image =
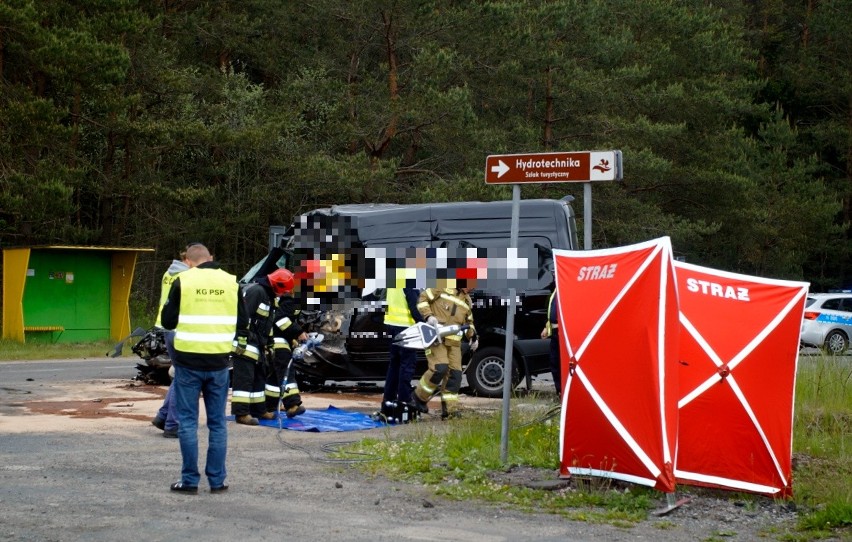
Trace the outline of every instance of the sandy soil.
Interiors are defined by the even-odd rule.
[[[124,426],[127,420],[149,422],[161,405],[167,390],[167,386],[154,386],[135,381],[96,380],[87,382],[73,382],[52,384],[49,390],[40,392],[39,395],[49,395],[49,399],[34,398],[30,395],[20,395],[20,401],[13,401],[0,406],[0,431],[9,433],[38,431],[42,432],[80,430],[91,428],[103,429]],[[306,393],[302,394],[304,406],[308,409],[323,410],[331,405],[348,410],[371,413],[379,409],[381,398],[380,392],[375,389],[363,393],[344,387],[339,390]],[[499,408],[499,400],[464,397],[464,407],[481,411]],[[26,417],[9,416],[17,409],[17,414],[27,413]],[[202,403],[201,408],[202,422],[204,413]]]

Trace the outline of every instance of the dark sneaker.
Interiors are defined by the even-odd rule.
[[[151,420],[151,424],[155,426],[157,428],[161,430],[165,430],[165,420],[161,418],[158,415]]]
[[[198,493],[198,489],[197,486],[190,486],[186,485],[181,482],[177,482],[170,485],[171,491],[194,495]]]
[[[259,424],[258,420],[249,415],[236,416],[235,419],[236,423],[245,425],[254,426],[260,425]]]
[[[176,428],[174,429],[164,429],[163,433],[163,437],[166,438],[178,438],[178,429]]]
[[[210,493],[216,494],[217,493],[222,493],[227,491],[229,487],[226,483],[221,486],[215,487],[211,487],[210,489]]]

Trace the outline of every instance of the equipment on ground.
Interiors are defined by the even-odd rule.
[[[419,418],[420,412],[412,408],[407,404],[403,402],[393,401],[385,401],[382,405],[381,410],[375,413],[371,416],[374,420],[383,422],[389,424],[406,424],[414,421]]]
[[[405,348],[422,350],[428,348],[440,338],[452,335],[459,335],[470,327],[467,325],[461,325],[435,326],[425,322],[418,322],[399,333],[395,336],[393,341],[395,345]]]

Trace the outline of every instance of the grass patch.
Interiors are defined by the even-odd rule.
[[[852,363],[847,359],[822,355],[800,358],[796,387],[796,408],[794,422],[794,453],[796,462],[794,472],[794,499],[801,511],[799,528],[814,535],[836,529],[852,529],[852,441]]]
[[[8,340],[0,340],[0,361],[21,360],[38,360],[71,359],[98,357],[103,357],[112,352],[116,343],[109,341],[103,341],[80,343],[54,343],[34,342],[24,343]],[[125,345],[122,355],[132,354],[129,348],[133,343],[129,340]]]
[[[507,470],[500,460],[500,413],[471,417],[445,424],[415,425],[404,439],[365,439],[353,447],[358,451],[378,456],[382,460],[360,466],[373,474],[428,485],[437,493],[451,499],[469,499],[509,505],[521,510],[550,512],[574,519],[619,525],[644,520],[660,495],[656,491],[640,487],[626,487],[605,479],[594,479],[584,484],[573,478],[572,488],[552,491],[505,483],[499,474]],[[816,356],[802,357],[798,368],[794,428],[794,502],[799,512],[798,532],[784,534],[789,541],[846,535],[852,527],[852,458],[849,439],[852,434],[852,366],[848,359]],[[550,480],[558,468],[558,417],[544,418],[545,406],[535,407],[537,398],[513,399],[509,448],[509,465],[550,470]],[[730,493],[730,498],[741,498],[752,506],[765,497]],[[717,532],[710,539],[729,539],[734,533]]]
[[[382,439],[369,438],[351,446],[350,451],[378,456],[381,460],[359,465],[366,473],[427,485],[437,494],[452,500],[472,500],[509,505],[519,510],[555,513],[576,520],[607,523],[619,526],[629,526],[644,519],[653,507],[655,495],[645,488],[621,487],[609,483],[585,485],[554,490],[538,489],[510,483],[505,480],[507,469],[500,460],[500,414],[487,415],[473,415],[445,424],[416,425],[410,435],[401,439],[386,438]],[[537,409],[513,408],[510,418],[514,427],[509,434],[509,461],[511,465],[543,470],[549,480],[554,479],[559,466],[557,451],[554,443],[558,441],[558,417],[546,417],[547,405]]]

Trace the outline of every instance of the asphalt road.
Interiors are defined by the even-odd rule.
[[[0,380],[3,386],[11,386],[35,381],[46,382],[81,381],[97,379],[132,379],[136,376],[135,362],[127,358],[113,358],[105,357],[76,360],[13,361],[0,362]]]
[[[70,386],[95,385],[110,389],[135,376],[134,363],[107,358],[75,361],[0,362],[0,540],[66,540],[109,541],[126,539],[165,540],[332,540],[373,541],[438,540],[468,541],[551,540],[619,540],[617,527],[604,527],[613,536],[599,537],[601,526],[570,522],[555,516],[528,514],[476,504],[444,501],[419,485],[392,483],[380,478],[367,478],[353,468],[353,461],[331,459],[327,447],[368,436],[392,439],[410,430],[427,430],[420,424],[351,433],[308,433],[229,424],[228,493],[211,496],[203,482],[199,496],[188,496],[169,492],[168,485],[179,478],[180,455],[177,440],[165,438],[145,420],[72,420],[56,415],[58,428],[43,431],[26,405],[55,398]],[[206,430],[200,430],[200,441],[206,442]]]
[[[180,454],[176,439],[164,439],[147,418],[158,404],[147,390],[146,416],[77,418],[57,410],[50,416],[35,406],[61,403],[61,396],[82,389],[131,397],[121,407],[131,406],[140,392],[128,384],[136,376],[135,362],[128,357],[67,361],[0,362],[0,540],[18,541],[211,540],[293,540],[506,542],[519,540],[568,542],[646,540],[665,542],[714,538],[721,532],[731,541],[764,540],[767,530],[791,523],[790,515],[779,517],[777,505],[756,511],[740,507],[728,499],[697,499],[675,514],[624,527],[571,520],[556,515],[531,513],[474,502],[448,502],[420,484],[392,482],[380,476],[367,477],[354,464],[376,458],[334,459],[330,453],[342,443],[365,438],[396,439],[411,432],[452,430],[453,424],[431,419],[412,424],[345,433],[311,433],[229,424],[228,469],[230,490],[224,494],[210,495],[203,479],[198,496],[175,495],[167,487],[179,478]],[[200,457],[204,457],[206,431],[202,426]],[[82,394],[77,403],[91,403],[93,394]],[[339,396],[357,395],[341,390]],[[551,384],[536,379],[536,386]]]

